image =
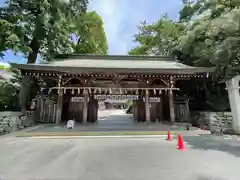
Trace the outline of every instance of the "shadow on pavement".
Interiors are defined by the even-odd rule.
[[[184,128],[180,126],[173,126],[168,124],[158,123],[138,123],[134,120],[132,115],[124,114],[119,115],[113,114],[109,115],[103,115],[99,118],[97,122],[93,124],[87,123],[89,124],[84,124],[76,123],[74,127],[74,129],[67,129],[66,127],[66,123],[58,124],[60,125],[50,124],[46,124],[38,128],[32,130],[26,131],[29,132],[74,132],[95,131],[100,131],[98,132],[107,131],[159,131],[165,131],[172,130],[170,131],[184,130]]]
[[[191,147],[195,149],[208,150],[214,150],[226,152],[234,155],[238,157],[240,157],[240,141],[239,141],[235,138],[230,138],[224,139],[227,137],[221,136],[208,135],[204,134],[206,135],[192,136],[184,136],[184,141],[188,143]]]
[[[212,176],[210,177],[205,175],[202,175],[198,176],[196,180],[227,180],[229,179],[225,179],[217,177]]]

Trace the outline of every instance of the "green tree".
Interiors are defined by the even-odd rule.
[[[131,54],[141,54],[164,55],[172,55],[177,56],[179,60],[185,64],[196,66],[215,66],[217,70],[214,75],[215,79],[208,82],[202,83],[197,82],[194,86],[187,86],[189,91],[202,93],[202,99],[205,99],[207,104],[212,107],[217,107],[218,104],[229,104],[225,102],[220,102],[220,100],[225,100],[226,94],[224,84],[219,84],[218,82],[235,75],[237,71],[234,71],[239,65],[240,25],[239,27],[240,19],[240,4],[238,1],[224,0],[203,0],[189,1],[185,0],[183,8],[179,11],[179,20],[175,22],[165,17],[161,17],[158,22],[162,23],[155,23],[148,25],[143,23],[141,26],[135,40],[137,41],[139,45],[128,53]],[[152,49],[153,47],[154,51],[148,51]],[[193,91],[190,89],[196,89]]]
[[[74,31],[77,38],[77,43],[73,45],[75,54],[76,53],[85,54],[98,54],[107,55],[108,53],[108,47],[105,33],[102,20],[100,16],[94,11],[92,12],[88,12],[83,15],[79,16],[75,24]]]
[[[184,25],[180,24],[168,19],[166,15],[160,18],[157,22],[152,24],[148,24],[145,22],[141,23],[139,27],[139,33],[135,35],[135,40],[139,45],[135,48],[130,51],[129,54],[134,55],[164,55],[172,55],[173,51],[173,48],[176,46],[179,35],[180,36],[184,29]]]
[[[19,98],[18,93],[19,89],[14,86],[9,84],[5,82],[6,83],[0,83],[0,111],[7,110],[19,110],[20,108],[19,102]]]
[[[188,27],[186,33],[179,37],[179,43],[176,49],[179,53],[181,55],[180,58],[185,63],[194,65],[203,66],[216,66],[218,69],[219,75],[227,77],[229,75],[233,76],[231,69],[239,64],[239,25],[238,25],[240,21],[239,14],[240,13],[239,4],[234,4],[233,1],[203,1],[202,6],[197,13],[201,12],[203,13],[207,11],[203,17],[203,15],[199,16],[202,18],[196,18]]]
[[[16,52],[17,50],[18,52],[21,46],[19,43],[20,40],[18,36],[21,32],[22,31],[17,31],[16,33],[16,29],[15,29],[13,24],[6,20],[2,19],[0,19],[0,30],[1,28],[0,37],[0,57],[2,58],[4,55],[3,51],[4,52],[6,50],[11,49]]]
[[[9,46],[5,46],[3,50],[7,49],[7,48],[22,52],[26,54],[28,53],[28,63],[35,63],[37,58],[38,53],[40,53],[42,58],[48,60],[56,53],[64,53],[72,51],[72,45],[70,37],[70,33],[72,29],[72,22],[75,22],[76,16],[79,16],[86,11],[87,0],[68,0],[70,1],[58,0],[7,0],[7,6],[0,8],[0,18],[7,24],[6,28],[8,28],[7,34],[14,32],[13,35],[15,35],[11,42],[16,42],[13,47]],[[9,25],[12,28],[9,31]],[[4,33],[2,36],[6,36]]]
[[[7,70],[1,73],[0,80],[0,111],[7,110],[18,110],[20,109],[19,98],[19,92],[20,88],[19,83],[20,72],[18,70],[9,68]]]
[[[202,7],[201,2],[203,1],[195,1],[183,0],[183,8],[180,10],[179,15],[179,21],[182,22],[189,22],[192,18],[192,17],[198,13],[200,8]]]
[[[239,35],[240,29],[239,25],[240,19],[239,12],[240,14],[240,4],[238,1],[222,0],[205,0],[191,1],[183,0],[184,6],[179,13],[179,20],[176,22],[169,20],[166,16],[162,17],[155,23],[149,25],[145,24],[142,24],[139,29],[139,33],[135,35],[135,40],[139,45],[128,53],[131,54],[142,54],[165,55],[176,55],[183,63],[195,66],[217,66],[219,74],[218,72],[219,77],[223,75],[226,77],[233,74],[232,68],[239,65]]]

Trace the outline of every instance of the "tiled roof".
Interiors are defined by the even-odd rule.
[[[23,65],[13,64],[12,63],[13,67],[27,70],[51,71],[55,71],[72,72],[76,71],[104,72],[108,71],[119,72],[150,72],[148,73],[155,72],[160,72],[179,73],[183,72],[190,73],[207,72],[212,71],[212,68],[194,67],[183,64],[176,61],[174,57],[147,56],[105,56],[83,55],[63,55],[57,57],[52,62],[41,64],[33,64]]]

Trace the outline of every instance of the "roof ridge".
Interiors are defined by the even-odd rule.
[[[159,61],[165,60],[170,61],[176,61],[176,57],[172,56],[156,56],[138,55],[131,56],[129,55],[101,55],[83,54],[60,54],[53,57],[56,59],[70,59],[75,58],[79,60],[80,59],[91,59],[95,60],[96,59],[113,60],[145,60],[154,61],[152,60]]]

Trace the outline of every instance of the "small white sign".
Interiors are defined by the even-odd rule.
[[[150,97],[150,102],[160,102],[161,101],[159,97]]]
[[[75,120],[68,120],[67,125],[67,129],[73,129],[75,124]]]
[[[158,97],[150,97],[149,100],[149,102],[161,102],[161,99]],[[144,103],[145,102],[145,98],[143,98]]]
[[[71,100],[71,102],[84,102],[84,98],[82,97],[72,97]]]
[[[102,101],[109,100],[136,100],[138,99],[138,95],[95,95],[94,98],[98,100],[104,100]]]

